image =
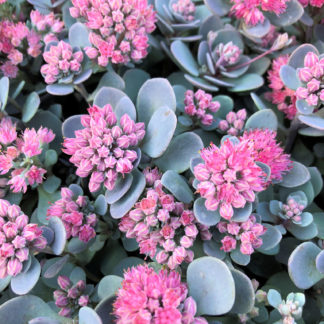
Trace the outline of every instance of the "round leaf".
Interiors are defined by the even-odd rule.
[[[282,66],[281,66],[279,74],[281,79],[284,84],[284,85],[293,90],[295,90],[302,85],[297,75],[297,71],[292,66],[288,65],[284,65]]]
[[[51,248],[54,253],[54,254],[59,255],[63,252],[66,242],[66,232],[65,228],[61,219],[57,217],[51,217],[48,225],[54,232],[55,234],[53,243],[51,244]]]
[[[293,188],[304,184],[311,179],[310,174],[307,168],[302,164],[298,162],[294,161],[293,162],[293,167],[288,173],[283,176],[283,180],[280,184],[280,186],[287,188]]]
[[[117,180],[117,181],[113,190],[106,190],[105,197],[108,204],[112,204],[116,202],[124,196],[130,188],[133,181],[133,177],[132,174],[126,174],[124,177],[120,176]]]
[[[84,47],[91,46],[91,44],[89,40],[89,32],[87,27],[83,24],[79,22],[75,22],[69,29],[69,41],[71,46],[74,47]]]
[[[323,250],[317,255],[316,260],[316,267],[318,271],[322,274],[324,274],[324,250]]]
[[[37,93],[35,92],[33,92],[29,94],[24,104],[22,112],[22,121],[26,123],[27,122],[31,120],[36,113],[38,108],[40,104],[40,99]]]
[[[109,275],[104,277],[100,280],[100,281],[98,285],[98,295],[101,300],[114,296],[117,291],[121,286],[121,284],[123,280],[121,277],[113,275]]]
[[[272,110],[270,109],[264,109],[259,111],[258,111],[249,117],[246,123],[245,128],[246,129],[254,129],[258,128],[263,129],[267,128],[273,130],[277,130],[278,125],[278,121],[276,116]]]
[[[88,323],[95,324],[102,324],[101,318],[99,316],[94,310],[89,307],[85,306],[86,307],[82,307],[79,312],[79,324],[90,324]]]
[[[219,221],[221,217],[218,211],[211,211],[206,209],[205,204],[205,199],[203,198],[199,198],[194,202],[194,206],[193,208],[194,214],[199,223],[203,224],[207,226],[212,226],[216,225]]]
[[[50,84],[52,85],[47,85],[46,88],[47,92],[50,94],[58,96],[64,96],[70,94],[74,92],[74,89],[72,85],[66,84]]]

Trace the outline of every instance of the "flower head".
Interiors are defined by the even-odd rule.
[[[186,284],[181,283],[181,279],[180,274],[174,271],[170,271],[162,270],[157,273],[151,268],[146,265],[140,265],[125,272],[122,287],[118,290],[116,300],[114,303],[114,314],[117,319],[116,324],[131,323],[149,323],[163,324],[169,323],[178,324],[185,323],[192,324],[194,323],[207,324],[206,320],[200,317],[195,317],[196,311],[196,303],[192,297],[187,297],[188,291]]]
[[[284,85],[281,79],[279,74],[281,66],[288,64],[289,55],[283,55],[273,60],[271,69],[268,72],[269,87],[273,90],[266,94],[268,100],[277,105],[278,110],[282,111],[289,120],[293,119],[297,112],[295,102],[296,104],[296,100],[295,91],[288,88]]]
[[[247,25],[251,25],[253,26],[259,23],[263,23],[265,18],[263,11],[264,12],[272,12],[279,16],[282,13],[286,10],[288,0],[276,0],[272,1],[262,0],[230,0],[233,4],[231,9],[231,13],[235,15],[236,18],[240,19],[244,19],[244,21]]]
[[[225,120],[221,120],[218,125],[218,129],[223,132],[225,132],[229,135],[235,136],[239,135],[242,131],[243,130],[247,114],[245,109],[241,109],[236,113],[232,111],[227,114]]]
[[[261,247],[263,242],[261,236],[266,232],[266,228],[261,224],[258,223],[255,216],[251,215],[247,221],[243,222],[227,222],[223,221],[219,222],[216,226],[220,233],[225,235],[221,241],[222,245],[221,249],[225,252],[229,252],[236,249],[237,245],[239,246],[242,254],[251,255],[254,251],[254,249]]]
[[[94,228],[97,223],[97,215],[93,212],[94,208],[90,203],[88,197],[84,196],[80,196],[76,197],[71,189],[65,187],[61,189],[61,199],[56,201],[55,203],[51,205],[47,212],[47,218],[56,216],[62,219],[67,234],[67,238],[74,237],[78,237],[81,241],[86,242],[95,237],[96,233]]]
[[[81,177],[86,177],[91,174],[89,185],[89,190],[93,192],[97,191],[103,183],[108,190],[114,189],[118,174],[124,175],[132,171],[134,163],[138,156],[134,149],[145,136],[144,123],[136,123],[125,113],[120,120],[120,127],[117,123],[117,117],[109,104],[101,108],[94,105],[88,109],[89,115],[82,115],[81,122],[84,127],[83,129],[75,131],[75,138],[66,138],[64,141],[64,147],[63,152],[71,156],[70,161],[77,166],[76,174]]]
[[[54,83],[63,78],[72,77],[80,73],[81,69],[81,64],[83,60],[83,55],[82,51],[74,51],[71,45],[63,41],[59,41],[56,46],[54,44],[50,46],[49,50],[44,52],[43,56],[46,63],[41,68],[41,72],[44,78],[46,83],[50,84]]]
[[[223,65],[232,65],[238,62],[239,58],[240,58],[241,52],[240,48],[231,42],[229,42],[225,44],[221,43],[217,45],[216,49],[216,53],[220,59],[221,58],[223,61]]]
[[[183,17],[184,20],[190,22],[188,21],[193,21],[195,17],[196,6],[195,5],[191,0],[179,0],[177,1],[172,3],[172,10],[177,14]]]
[[[184,102],[185,106],[185,113],[190,116],[195,118],[200,121],[204,125],[211,125],[213,121],[214,117],[211,113],[218,111],[220,107],[220,103],[217,101],[212,101],[212,96],[204,91],[200,89],[195,92],[195,93],[191,90],[187,90],[185,94],[185,98]]]
[[[60,289],[54,291],[53,296],[54,296],[55,304],[59,309],[60,307],[59,315],[66,317],[73,317],[77,313],[80,308],[89,305],[89,295],[85,294],[86,285],[83,280],[78,281],[74,286],[69,278],[65,276],[59,276],[57,280]]]
[[[304,67],[298,70],[298,75],[300,80],[304,85],[296,89],[296,99],[304,99],[308,105],[317,107],[321,101],[324,102],[324,83],[323,79],[324,75],[324,58],[320,58],[318,55],[312,52],[308,52],[305,56],[304,61]]]
[[[193,212],[189,210],[185,210],[183,203],[176,202],[173,196],[164,192],[161,181],[157,180],[154,184],[154,188],[149,188],[144,198],[135,204],[135,208],[130,211],[127,215],[123,217],[119,225],[121,231],[126,233],[126,237],[131,238],[135,238],[139,244],[141,253],[148,255],[152,258],[156,257],[157,262],[163,264],[167,264],[170,269],[174,269],[183,262],[191,262],[193,258],[193,253],[190,249],[199,233],[203,239],[210,239],[211,235],[207,227],[196,222]]]
[[[255,160],[266,164],[270,167],[271,170],[270,181],[276,180],[279,181],[282,179],[283,174],[291,169],[292,163],[288,154],[284,154],[283,148],[276,142],[276,132],[268,129],[255,129],[253,130],[245,131],[243,135],[240,139],[242,141],[248,141],[252,149],[253,153],[252,153]]]
[[[116,64],[125,64],[131,61],[137,62],[144,58],[147,54],[148,42],[148,34],[152,32],[155,28],[155,13],[150,5],[148,5],[147,0],[102,0],[98,1],[92,0],[72,0],[73,7],[69,8],[72,17],[85,20],[85,24],[90,30],[89,40],[92,46],[84,49],[89,58],[93,59],[97,59],[99,65],[103,66],[107,66],[109,62]]]
[[[234,208],[243,208],[247,202],[253,202],[255,199],[255,193],[264,190],[263,170],[255,164],[255,161],[252,155],[252,151],[248,141],[242,141],[237,144],[232,143],[230,139],[226,139],[223,143],[220,148],[213,144],[208,148],[203,149],[200,154],[204,162],[197,165],[194,169],[194,175],[199,182],[197,189],[201,196],[206,199],[205,205],[208,210],[217,210],[219,207],[220,215],[226,219],[231,219],[234,213]]]
[[[47,244],[46,240],[42,235],[42,229],[36,224],[28,223],[29,219],[21,210],[19,206],[10,204],[7,200],[0,199],[0,278],[4,278],[8,275],[15,276],[21,272],[23,267],[23,262],[27,260],[32,250],[41,250],[45,248]]]

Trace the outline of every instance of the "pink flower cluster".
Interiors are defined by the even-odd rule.
[[[207,324],[207,321],[201,317],[195,317],[197,307],[195,300],[191,297],[187,297],[188,291],[186,284],[181,283],[181,278],[179,273],[175,271],[160,270],[158,274],[151,268],[146,265],[140,265],[125,272],[122,287],[118,290],[113,312],[117,319],[116,324],[128,324],[126,323],[140,324]]]
[[[220,108],[220,103],[217,101],[212,101],[212,95],[207,93],[199,88],[195,93],[191,90],[187,90],[185,94],[184,105],[185,103],[185,113],[192,117],[194,117],[198,120],[204,125],[208,126],[212,124],[214,117],[210,112],[217,112]]]
[[[300,3],[305,7],[309,5],[314,7],[321,8],[324,4],[324,0],[299,0]]]
[[[145,198],[136,203],[134,208],[125,216],[124,216],[119,224],[119,228],[122,232],[126,232],[126,237],[131,238],[136,238],[140,248],[140,253],[148,255],[153,259],[155,256],[157,262],[161,264],[167,264],[170,269],[174,269],[183,262],[191,262],[194,256],[193,251],[189,249],[191,248],[199,232],[203,240],[209,240],[211,235],[207,227],[196,222],[193,212],[189,210],[184,210],[184,204],[175,201],[173,196],[164,192],[161,183],[158,179],[154,184],[154,188],[148,189]]]
[[[46,83],[50,84],[54,83],[63,78],[76,74],[80,73],[81,69],[81,64],[83,60],[83,55],[82,51],[73,51],[71,44],[61,41],[54,45],[54,44],[50,46],[49,50],[43,53],[43,57],[46,63],[41,68],[41,72],[44,78]]]
[[[138,157],[136,151],[130,147],[136,147],[145,136],[144,123],[136,123],[125,113],[120,120],[120,126],[117,125],[117,118],[111,106],[108,104],[101,108],[94,105],[88,109],[89,115],[82,115],[81,122],[85,129],[75,131],[75,138],[65,138],[63,152],[71,156],[70,161],[77,166],[76,174],[81,177],[86,177],[91,174],[89,185],[89,190],[93,192],[97,191],[103,183],[108,190],[114,189],[118,174],[124,175],[131,172],[133,168],[133,164]]]
[[[46,44],[53,41],[58,41],[57,35],[62,31],[64,27],[64,23],[60,19],[55,17],[54,13],[52,12],[46,15],[41,14],[38,10],[31,10],[30,17],[33,29],[30,32],[28,38],[28,54],[32,56],[32,57],[36,57],[41,54],[41,50],[43,45],[42,41]]]
[[[248,141],[249,144],[252,150],[252,155],[255,161],[258,161],[268,165],[271,169],[271,173],[269,181],[277,180],[278,181],[282,180],[283,174],[290,170],[292,166],[292,162],[289,155],[284,153],[283,148],[276,141],[276,132],[268,129],[256,129],[252,130],[245,131],[243,135],[240,139],[242,141]]]
[[[260,167],[256,165],[252,150],[248,141],[242,141],[235,145],[230,139],[226,139],[219,148],[213,144],[209,147],[202,150],[200,154],[204,162],[195,166],[194,171],[194,175],[199,182],[197,189],[201,196],[206,199],[205,205],[208,210],[215,210],[219,209],[220,215],[227,220],[231,219],[234,213],[234,208],[243,208],[247,202],[253,202],[255,199],[255,194],[265,189],[264,177],[264,173]]]
[[[262,246],[262,238],[260,238],[267,230],[264,226],[256,221],[256,217],[252,214],[247,221],[239,223],[237,222],[228,222],[220,221],[216,226],[220,233],[225,233],[226,235],[221,241],[222,245],[221,249],[225,252],[229,252],[236,249],[238,241],[239,241],[241,254],[250,255],[255,251],[253,250]]]
[[[174,12],[183,17],[184,20],[189,22],[194,20],[195,18],[196,7],[194,3],[190,0],[178,0],[177,2],[173,2],[172,4],[172,8]]]
[[[272,12],[279,16],[282,13],[286,10],[288,0],[275,0],[271,1],[263,0],[230,0],[233,4],[231,9],[231,13],[235,15],[236,18],[240,19],[244,19],[244,21],[247,25],[251,25],[253,26],[259,23],[263,23],[265,18],[263,11],[268,12]]]
[[[305,208],[305,206],[296,202],[293,198],[289,198],[291,199],[288,199],[287,204],[283,204],[282,209],[284,216],[295,221],[296,222],[300,222],[301,220],[301,215],[303,211]]]
[[[8,185],[11,185],[10,189],[14,192],[27,192],[27,185],[39,184],[43,182],[43,177],[46,172],[39,160],[39,156],[42,152],[45,145],[53,141],[55,136],[52,131],[45,128],[41,128],[37,131],[34,129],[25,129],[21,136],[22,137],[17,137],[16,127],[12,122],[10,118],[3,118],[0,122],[0,144],[2,148],[0,155],[0,174],[4,175],[11,171],[11,178],[8,182]]]
[[[85,293],[86,285],[83,280],[78,281],[74,286],[70,279],[66,276],[59,276],[57,281],[59,286],[62,289],[55,290],[53,294],[56,307],[60,308],[59,315],[66,317],[72,317],[80,308],[88,305],[89,301],[89,296]]]
[[[236,113],[232,111],[227,114],[225,120],[221,120],[218,125],[218,127],[222,132],[226,132],[229,135],[235,136],[239,135],[242,131],[243,130],[247,114],[245,109],[241,109]]]
[[[96,232],[94,228],[97,223],[97,215],[93,212],[94,208],[90,203],[88,197],[82,196],[75,197],[73,191],[65,187],[61,189],[61,199],[52,204],[47,211],[47,219],[55,216],[61,218],[63,222],[67,234],[67,238],[74,237],[78,237],[80,241],[87,242],[96,236]]]
[[[288,119],[292,120],[296,114],[297,110],[295,105],[296,101],[295,91],[290,89],[285,86],[281,79],[279,74],[281,66],[288,64],[289,55],[282,55],[277,58],[273,60],[271,69],[268,72],[269,87],[273,90],[270,92],[266,93],[266,98],[274,104],[276,104],[278,109],[284,113]]]
[[[23,262],[27,260],[32,250],[41,250],[45,248],[47,244],[46,240],[42,235],[42,229],[36,224],[28,224],[29,218],[21,210],[19,206],[10,204],[7,200],[0,199],[0,279],[4,278],[9,275],[14,276],[18,275],[22,270],[23,266]]]
[[[319,100],[324,102],[324,80],[324,58],[319,59],[319,56],[312,52],[308,52],[304,59],[304,67],[299,69],[298,72],[299,79],[304,83],[304,86],[297,88],[296,93],[297,99],[305,99],[309,106],[316,106],[319,104]]]
[[[23,61],[23,54],[20,49],[22,42],[29,35],[29,30],[25,23],[20,22],[16,23],[8,20],[2,20],[0,23],[0,55],[4,55],[6,58],[6,60],[0,62],[0,69],[4,75],[10,78],[15,78],[17,74],[18,70],[17,65]]]
[[[147,54],[148,42],[148,34],[152,32],[155,28],[155,13],[150,4],[149,6],[146,0],[72,0],[73,7],[70,8],[70,13],[73,18],[83,18],[87,27],[90,29],[89,39],[92,45],[91,47],[86,47],[85,52],[90,59],[97,59],[99,65],[106,66],[110,61],[114,64],[125,64],[131,61],[137,62],[144,58]]]
[[[221,43],[217,45],[216,49],[216,53],[219,57],[217,62],[216,64],[216,68],[220,67],[218,66],[223,66],[232,65],[236,63],[237,63],[240,58],[241,54],[241,52],[240,48],[231,42],[229,42],[225,44]]]

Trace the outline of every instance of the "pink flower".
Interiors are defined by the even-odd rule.
[[[219,128],[222,132],[226,132],[228,135],[235,136],[239,135],[242,131],[243,130],[247,114],[245,109],[241,109],[236,113],[232,111],[227,114],[226,116],[226,120],[221,120],[218,125],[218,130]]]
[[[77,314],[80,308],[89,304],[89,295],[83,294],[85,293],[86,285],[83,280],[78,281],[74,286],[71,281],[68,277],[64,276],[59,276],[57,280],[60,289],[54,291],[53,296],[55,301],[55,305],[60,309],[59,315],[66,317],[72,317]]]
[[[231,13],[235,15],[239,19],[244,19],[245,23],[253,26],[259,23],[263,23],[265,18],[263,12],[272,12],[278,15],[282,13],[286,10],[287,4],[286,5],[287,0],[276,0],[271,2],[264,0],[230,0],[234,4],[231,9]]]
[[[128,270],[124,275],[124,279],[122,283],[122,287],[118,290],[113,312],[117,319],[116,324],[130,323],[147,324],[153,323],[160,324],[172,323],[177,324],[185,323],[192,324],[199,320],[201,324],[207,324],[206,320],[200,317],[195,317],[196,309],[195,301],[191,297],[187,297],[188,290],[185,284],[181,282],[180,274],[174,271],[169,271],[162,270],[157,273],[151,268],[146,265],[139,265]],[[190,321],[184,321],[189,317]]]
[[[94,209],[86,196],[75,197],[72,190],[68,188],[61,188],[61,199],[52,204],[47,211],[47,219],[55,216],[61,218],[65,227],[67,234],[67,238],[74,237],[78,237],[81,241],[86,242],[95,237],[96,233],[94,228],[97,223],[97,218],[95,214],[89,211]]]
[[[200,232],[202,240],[207,240],[211,239],[211,235],[207,227],[200,224],[196,221],[192,211],[184,209],[183,203],[175,202],[174,197],[165,193],[160,180],[156,180],[154,184],[154,188],[148,188],[143,199],[136,203],[133,209],[120,220],[119,227],[120,231],[125,232],[127,238],[135,238],[139,245],[140,249],[140,253],[148,255],[152,258],[156,257],[157,262],[163,264],[167,264],[170,269],[174,269],[183,262],[188,262],[189,259],[193,257],[192,252],[189,248],[193,245],[194,241]],[[156,249],[161,249],[158,253]]]
[[[289,55],[283,55],[273,60],[272,67],[268,72],[269,87],[272,89],[272,92],[268,92],[266,95],[268,100],[277,105],[278,110],[283,111],[287,118],[291,120],[295,115],[297,110],[295,105],[296,101],[295,91],[288,88],[284,85],[281,79],[279,74],[281,66],[288,64]]]
[[[74,18],[78,18],[84,21],[86,25],[90,30],[89,40],[92,46],[85,48],[86,54],[92,59],[97,59],[98,64],[102,66],[107,66],[109,62],[116,64],[125,64],[131,61],[139,61],[147,55],[148,41],[148,34],[152,32],[155,28],[155,13],[150,5],[148,5],[147,0],[139,0],[135,1],[131,0],[113,0],[104,0],[100,2],[93,0],[72,0],[73,7],[70,8],[70,13]]]
[[[0,278],[4,278],[8,275],[15,276],[21,272],[23,267],[23,262],[27,260],[32,250],[41,250],[45,248],[47,244],[46,240],[42,235],[42,229],[36,224],[28,224],[28,217],[24,214],[22,212],[19,206],[15,205],[11,205],[8,201],[0,199],[0,258]]]
[[[204,162],[194,167],[194,174],[197,180],[202,181],[197,185],[197,190],[203,198],[206,198],[205,205],[208,210],[217,210],[219,207],[220,215],[226,219],[231,219],[234,212],[234,208],[243,208],[247,202],[253,202],[255,199],[255,193],[264,190],[263,171],[255,163],[248,141],[242,141],[238,144],[233,144],[228,138],[219,148],[213,144],[208,148],[203,149],[200,154]],[[206,195],[203,189],[205,187],[206,182],[214,186],[215,190],[214,196]]]
[[[179,0],[177,1],[172,3],[172,9],[176,14],[181,16],[185,21],[193,21],[195,17],[195,13],[196,9],[195,4],[190,0]]]
[[[208,126],[212,124],[214,118],[211,112],[217,112],[220,107],[220,103],[217,101],[212,101],[212,96],[204,91],[200,89],[195,93],[191,90],[187,90],[185,94],[185,98],[184,102],[185,106],[185,113],[203,124]]]
[[[118,174],[123,175],[132,171],[134,162],[137,158],[137,152],[130,147],[137,146],[143,138],[145,134],[144,123],[136,123],[125,113],[120,120],[120,126],[117,125],[117,117],[109,104],[101,108],[93,106],[88,109],[89,115],[82,115],[81,122],[84,128],[75,132],[75,138],[65,138],[63,145],[64,147],[63,152],[73,156],[69,159],[77,168],[76,174],[81,177],[86,177],[91,174],[89,185],[90,192],[94,192],[98,190],[102,184],[109,190],[113,189],[116,183]]]
[[[235,249],[236,247],[236,240],[233,238],[229,236],[225,236],[221,241],[222,245],[221,250],[223,250],[225,252],[229,252]]]
[[[255,130],[246,131],[240,139],[242,141],[248,141],[251,148],[253,152],[252,154],[255,160],[267,164],[271,170],[270,181],[275,180],[281,180],[284,173],[290,170],[292,166],[292,163],[288,154],[284,154],[283,148],[276,142],[276,132],[268,129],[253,129]]]
[[[162,176],[162,175],[159,171],[157,167],[151,169],[148,167],[144,169],[143,172],[144,175],[146,180],[146,185],[148,186],[152,186],[155,182],[156,180],[160,180]]]

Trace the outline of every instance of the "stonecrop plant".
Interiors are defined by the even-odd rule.
[[[324,324],[324,15],[324,0],[0,0],[0,324]]]

